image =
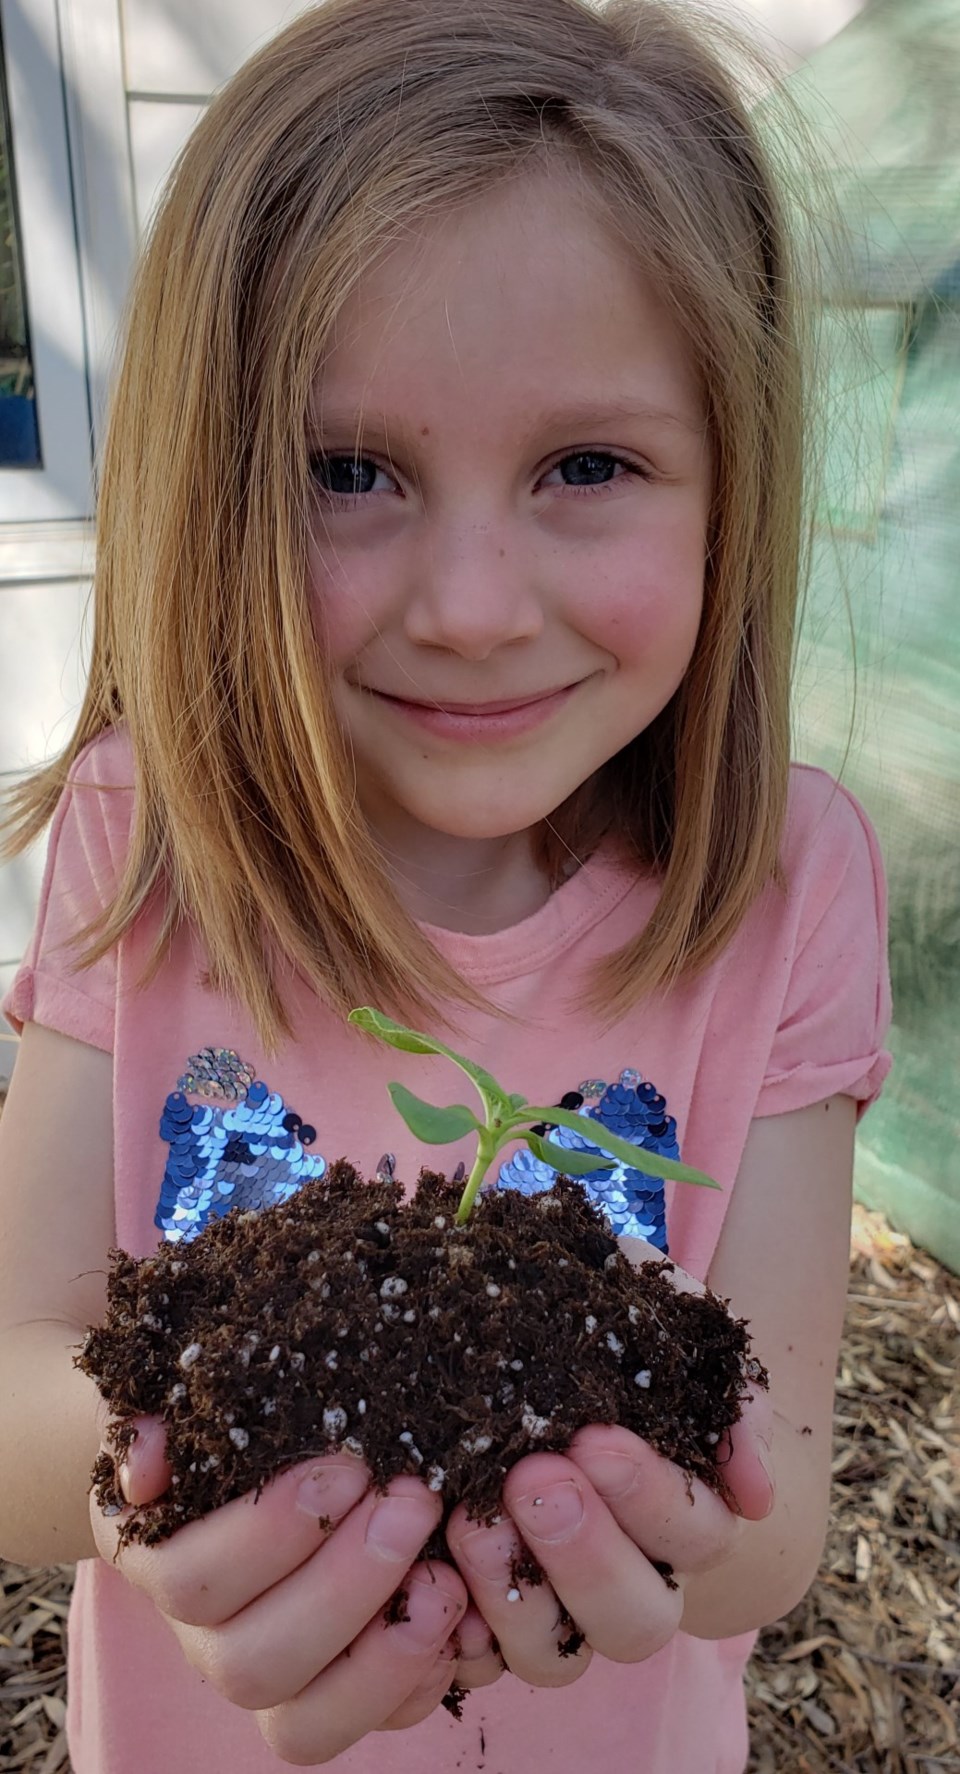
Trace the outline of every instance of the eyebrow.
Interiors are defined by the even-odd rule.
[[[634,400],[620,396],[606,400],[602,399],[564,405],[551,408],[537,415],[536,424],[544,429],[572,427],[577,428],[614,421],[640,421],[676,425],[691,431],[701,431],[704,423],[692,421],[690,417],[664,408],[653,406],[641,399]]]
[[[639,400],[634,401],[621,395],[608,400],[596,399],[552,407],[535,414],[525,428],[525,437],[541,431],[584,431],[613,422],[639,422],[678,428],[698,436],[707,429],[706,419],[695,421],[686,415]],[[335,432],[361,436],[374,431],[403,440],[419,431],[408,419],[335,404],[328,408],[320,400],[311,410],[308,423],[309,437],[319,439],[324,433]]]

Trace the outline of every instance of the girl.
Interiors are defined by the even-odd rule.
[[[756,1629],[792,1608],[816,1572],[827,1512],[833,1376],[843,1311],[854,1122],[882,1085],[889,1008],[881,863],[863,811],[824,774],[788,765],[788,686],[801,541],[801,401],[791,260],[766,160],[722,65],[660,0],[486,0],[329,0],[275,39],[214,102],[179,164],[136,283],[102,476],[94,647],[88,696],[67,752],[19,791],[15,844],[54,821],[37,933],[5,1006],[24,1039],[2,1127],[1,1538],[6,1554],[29,1563],[80,1560],[71,1616],[69,1734],[75,1774],[266,1773],[280,1761],[405,1774],[466,1769],[732,1774],[746,1765],[743,1669]],[[457,1044],[536,1100],[576,1102],[599,1140],[604,1122],[711,1172],[722,1190],[655,1189],[621,1172],[608,1204],[618,1230],[647,1237],[749,1319],[772,1386],[736,1427],[728,1469],[740,1517],[626,1431],[594,1425],[564,1456],[530,1453],[508,1476],[499,1524],[449,1521],[449,1562],[420,1559],[441,1505],[412,1473],[380,1497],[347,1451],[302,1464],[152,1549],[126,1548],[86,1494],[103,1422],[93,1387],[71,1364],[83,1327],[102,1316],[107,1250],[195,1236],[226,1186],[247,1207],[275,1200],[343,1153],[372,1173],[386,1144],[410,1183],[422,1158],[386,1107],[389,1076],[431,1095],[430,1064],[377,1049],[343,1019],[362,1001],[457,1034]],[[144,1420],[123,1477],[131,1503],[161,1493],[167,1478],[159,1423]],[[296,1133],[285,1156],[256,1155],[243,1133],[256,1113]],[[511,1602],[510,1559],[525,1541],[548,1579]],[[587,1633],[577,1657],[556,1655],[561,1603]],[[181,1138],[184,1107],[210,1109],[205,1151]],[[453,1678],[477,1691],[459,1724],[438,1703]],[[410,1619],[385,1628],[383,1604],[404,1581]],[[541,1187],[545,1177],[511,1157],[502,1185]]]

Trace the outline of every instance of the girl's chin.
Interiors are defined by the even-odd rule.
[[[491,808],[488,812],[464,806],[424,807],[407,813],[406,821],[401,814],[398,825],[406,823],[440,836],[465,843],[489,843],[511,839],[534,830],[553,814],[562,802],[558,802],[513,810],[508,816],[504,808]]]

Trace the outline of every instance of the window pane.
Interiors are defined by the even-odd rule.
[[[24,284],[21,261],[9,113],[0,34],[0,467],[40,467],[41,460]]]

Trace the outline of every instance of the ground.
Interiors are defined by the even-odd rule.
[[[960,1774],[960,1366],[957,1362],[960,1281],[874,1215],[857,1208],[854,1219],[847,1318],[841,1358],[835,1425],[833,1511],[820,1576],[802,1604],[760,1637],[748,1680],[752,1741],[751,1774]],[[0,1563],[0,1774],[69,1774],[64,1735],[65,1626],[72,1574],[70,1567],[33,1571]]]

